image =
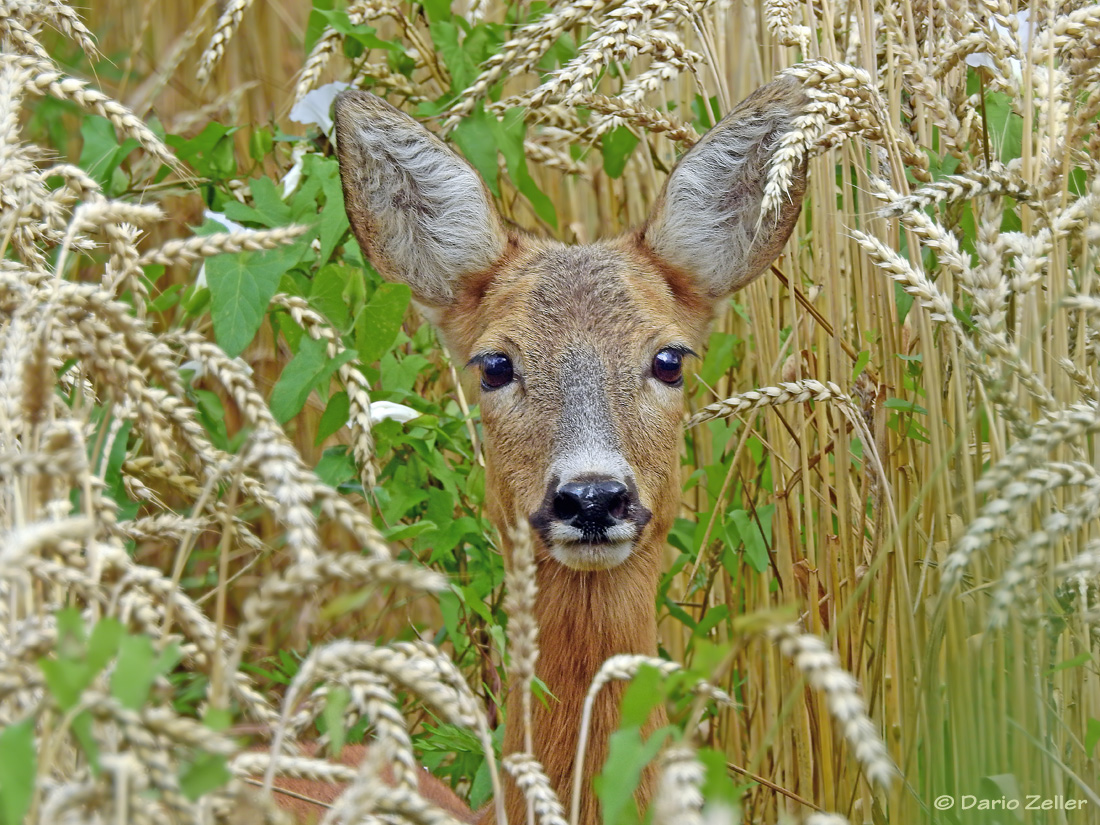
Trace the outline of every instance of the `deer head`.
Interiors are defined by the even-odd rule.
[[[656,653],[654,598],[661,551],[680,501],[679,453],[684,365],[703,349],[709,326],[728,295],[757,278],[780,252],[796,221],[804,188],[804,170],[797,170],[788,200],[778,214],[761,215],[761,200],[771,153],[803,105],[804,93],[793,80],[780,80],[763,87],[724,119],[679,161],[644,227],[619,237],[575,248],[505,227],[485,186],[470,166],[419,124],[368,92],[346,91],[336,101],[338,148],[347,211],[361,248],[384,278],[407,284],[440,332],[453,357],[476,383],[485,439],[488,508],[498,527],[526,518],[536,530],[542,658],[539,673],[559,701],[560,720],[548,726],[537,754],[561,793],[570,767],[579,705],[588,681],[605,657],[620,652]],[[599,731],[594,729],[588,764],[601,765]],[[608,708],[605,723],[613,728],[615,709]],[[595,807],[586,806],[585,822],[595,817]],[[508,741],[519,744],[510,726]]]

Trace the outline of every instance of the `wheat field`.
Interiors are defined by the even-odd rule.
[[[279,818],[261,787],[272,772],[350,783],[329,821],[452,822],[416,797],[414,772],[424,763],[479,806],[507,771],[523,779],[543,825],[569,821],[533,759],[495,759],[505,686],[530,688],[531,627],[522,568],[506,577],[483,511],[484,475],[477,415],[429,329],[366,265],[346,228],[326,120],[333,82],[368,87],[445,137],[487,177],[503,216],[524,228],[576,243],[614,234],[643,221],[676,157],[748,93],[780,73],[800,81],[810,101],[777,156],[767,197],[783,198],[785,172],[809,158],[809,187],[799,224],[772,271],[733,298],[687,391],[683,510],[670,538],[658,606],[662,662],[609,664],[606,679],[658,680],[677,732],[663,754],[653,823],[1093,823],[1100,817],[1100,634],[1100,6],[1084,3],[624,0],[307,3],[98,1],[85,10],[60,0],[0,1],[0,823],[261,822]],[[242,751],[245,741],[354,740],[365,732],[376,745],[360,770],[301,755]],[[376,778],[383,760],[398,766],[394,788]]]

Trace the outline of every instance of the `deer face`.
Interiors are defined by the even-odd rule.
[[[703,324],[679,303],[657,268],[631,243],[570,247],[520,240],[510,267],[498,274],[474,306],[459,306],[441,316],[440,325],[468,365],[478,389],[496,517],[519,516],[530,519],[550,556],[568,567],[585,570],[613,567],[627,559],[648,526],[659,534],[667,530],[678,502],[678,452],[684,364],[699,347]]]
[[[351,222],[364,252],[384,277],[408,283],[477,389],[485,436],[490,514],[499,527],[524,517],[537,529],[541,555],[575,570],[610,570],[643,553],[650,561],[671,525],[679,501],[679,445],[684,367],[702,347],[712,317],[726,294],[754,279],[779,252],[797,218],[803,181],[797,173],[791,201],[778,216],[759,216],[764,178],[773,147],[801,106],[802,92],[792,81],[780,81],[758,92],[710,133],[676,166],[648,223],[639,231],[608,242],[573,248],[506,231],[473,169],[418,124],[366,92],[347,92],[336,101],[337,133],[345,198]]]

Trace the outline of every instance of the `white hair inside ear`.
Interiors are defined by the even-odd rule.
[[[795,80],[781,79],[761,88],[712,129],[681,160],[670,175],[643,235],[656,256],[692,277],[701,293],[714,297],[723,296],[750,283],[778,256],[797,219],[804,190],[804,169],[794,170],[787,196],[774,211],[764,214],[761,209],[770,163],[782,139],[792,128],[794,118],[802,112],[806,96]]]

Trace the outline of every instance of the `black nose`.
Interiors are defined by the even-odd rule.
[[[557,519],[579,529],[587,531],[604,530],[627,518],[630,507],[630,494],[626,485],[619,481],[608,479],[568,483],[558,489],[553,500],[553,512]]]

